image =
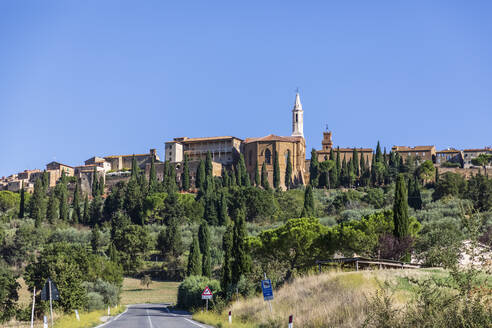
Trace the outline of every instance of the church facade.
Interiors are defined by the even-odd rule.
[[[287,165],[287,160],[290,154],[290,159],[292,166],[292,174],[290,178],[292,185],[306,184],[305,177],[306,172],[305,163],[305,159],[306,147],[303,132],[303,110],[299,94],[297,93],[293,110],[292,111],[292,132],[291,136],[277,136],[272,134],[258,138],[247,138],[243,143],[243,153],[247,170],[251,180],[253,182],[257,166],[260,174],[262,166],[265,165],[268,176],[269,185],[273,187],[274,157],[278,156],[280,172],[280,185],[284,190],[287,186],[285,184],[285,177]]]

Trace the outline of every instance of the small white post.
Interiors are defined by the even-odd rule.
[[[108,316],[110,316],[110,306],[108,306],[108,310],[107,313],[108,311]]]
[[[43,328],[48,328],[48,321],[46,316],[44,316],[43,321]]]
[[[289,317],[289,321],[288,328],[293,328],[293,315],[290,315]]]
[[[34,316],[35,304],[35,300],[36,288],[34,285],[33,296],[32,310],[31,317],[31,323],[30,327],[33,328]]]
[[[79,322],[80,320],[79,314],[77,309],[73,310],[75,311],[76,318]]]
[[[232,324],[232,315],[230,310],[229,313],[229,324]]]
[[[208,297],[206,300],[206,312],[208,312]]]
[[[53,319],[52,304],[52,295],[51,284],[51,280],[49,277],[48,281],[49,285],[49,290],[50,306],[50,311],[51,323],[51,327],[54,327]]]

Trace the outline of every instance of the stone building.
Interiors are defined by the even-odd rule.
[[[464,168],[469,168],[473,166],[472,162],[470,161],[475,158],[482,154],[492,154],[492,148],[490,147],[483,147],[485,148],[468,149],[464,149],[463,152]]]
[[[317,151],[318,161],[322,162],[329,159],[330,153],[333,148],[335,159],[338,151],[340,154],[340,160],[342,163],[344,159],[348,162],[353,156],[354,149],[357,149],[359,160],[362,155],[366,163],[370,166],[372,161],[373,153],[373,149],[369,148],[347,148],[333,147],[332,136],[332,132],[330,131],[323,132],[322,149]]]
[[[154,158],[154,161],[159,161],[159,158],[157,154],[155,149],[150,149],[149,153],[145,154],[120,155],[106,156],[104,158],[111,166],[111,171],[118,171],[127,169],[131,169],[132,165],[133,158],[135,157],[137,164],[141,169],[145,169],[147,163],[150,163]],[[96,161],[96,157],[87,160],[89,161],[93,160]]]
[[[393,146],[391,151],[399,153],[404,162],[405,161],[411,157],[417,158],[420,161],[431,160],[434,164],[436,161],[436,151],[435,146],[417,146],[413,147],[401,146]]]
[[[186,137],[175,138],[171,141],[165,143],[165,160],[174,163],[178,163],[183,161],[186,154],[190,162],[195,161],[205,160],[208,152],[211,153],[213,161],[226,166],[230,166],[238,161],[241,151],[242,139],[231,136],[221,136],[217,137],[190,138]]]
[[[49,176],[49,187],[54,187],[59,179],[61,178],[63,172],[64,172],[66,176],[74,176],[75,172],[74,168],[71,166],[57,162],[53,161],[55,162],[51,162],[46,165],[46,172],[48,172]]]
[[[285,177],[288,155],[290,155],[292,166],[292,174],[291,178],[294,185],[305,184],[305,176],[306,172],[305,165],[305,153],[306,149],[305,142],[303,135],[303,111],[299,93],[296,93],[295,103],[292,112],[292,136],[278,136],[271,134],[264,137],[256,138],[248,138],[244,141],[243,150],[246,167],[251,180],[253,181],[255,174],[256,165],[258,165],[259,172],[261,175],[261,169],[264,163],[268,174],[269,185],[273,187],[274,156],[279,156],[280,180],[281,187],[285,188]]]
[[[463,166],[463,155],[462,151],[452,148],[447,148],[449,149],[439,150],[441,151],[436,151],[436,160],[435,164],[440,165],[444,164],[445,163],[456,163],[460,165],[461,166]]]

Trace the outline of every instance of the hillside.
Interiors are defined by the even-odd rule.
[[[295,327],[361,327],[368,315],[372,310],[370,304],[379,289],[386,289],[391,296],[392,302],[396,309],[403,309],[415,294],[415,288],[409,281],[414,279],[421,281],[431,277],[440,280],[446,279],[448,272],[440,269],[420,269],[418,270],[383,270],[351,272],[331,272],[318,275],[311,275],[295,279],[292,283],[285,285],[274,292],[275,298],[272,302],[273,313],[270,313],[268,304],[264,301],[262,296],[236,301],[220,315],[211,312],[207,313],[200,312],[194,315],[194,319],[215,326],[227,326],[227,312],[232,310],[234,327],[282,327],[287,325],[289,315],[293,314]],[[489,276],[488,285],[492,287],[492,280]]]

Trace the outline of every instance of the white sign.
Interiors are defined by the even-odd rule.
[[[211,299],[213,298],[213,294],[209,288],[208,286],[207,286],[202,293],[202,299]]]

